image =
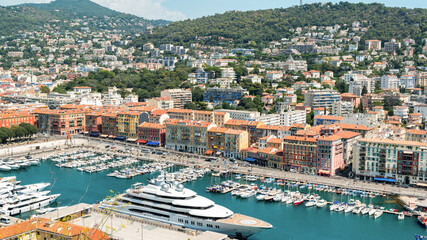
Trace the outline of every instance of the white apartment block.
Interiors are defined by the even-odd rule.
[[[192,102],[192,95],[191,90],[179,89],[166,89],[168,90],[163,90],[161,93],[161,97],[168,97],[174,101],[174,108],[183,108],[186,103]]]
[[[381,89],[398,89],[399,83],[399,79],[394,75],[386,75],[381,77]]]
[[[423,143],[414,141],[399,141],[387,139],[371,139],[361,138],[355,143],[353,153],[353,168],[356,172],[356,176],[361,179],[374,180],[374,178],[385,178],[405,184],[415,184],[419,181],[427,181],[427,143]]]
[[[290,126],[294,124],[295,123],[300,123],[305,125],[306,123],[306,112],[301,110],[297,110],[295,111],[291,111],[285,112],[280,114],[280,120],[281,118],[280,125],[285,126]]]
[[[403,119],[408,119],[409,115],[409,108],[406,106],[394,106],[393,108],[394,116],[397,116],[402,118]]]
[[[414,107],[414,113],[418,113],[422,114],[422,116],[425,120],[427,117],[427,105],[417,105],[415,106]]]
[[[332,107],[332,115],[341,116],[347,116],[353,113],[354,107],[352,102],[344,102],[340,101],[342,102],[336,102]]]
[[[215,109],[212,111],[217,112],[222,112],[229,113],[231,119],[242,120],[252,120],[257,118],[260,117],[260,113],[259,112],[251,111],[238,110],[224,109]]]

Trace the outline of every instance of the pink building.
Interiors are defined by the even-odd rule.
[[[145,122],[139,125],[139,140],[142,141],[152,142],[157,143],[161,145],[164,145],[165,139],[165,135],[166,129],[165,131],[165,126],[157,123],[151,123]]]
[[[318,174],[323,175],[334,176],[337,170],[344,167],[343,150],[343,143],[340,136],[334,135],[329,136],[324,136],[317,139],[317,166]]]

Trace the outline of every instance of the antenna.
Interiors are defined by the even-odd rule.
[[[302,6],[303,5],[302,0],[300,0],[300,6]]]

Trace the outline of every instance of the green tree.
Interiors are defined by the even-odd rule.
[[[50,94],[50,90],[49,87],[45,86],[47,85],[42,85],[40,88],[40,92],[48,94],[49,92]]]
[[[192,94],[192,101],[196,102],[197,101],[203,101],[203,96],[204,92],[200,87],[196,87],[191,90]]]
[[[364,95],[368,93],[367,87],[365,86],[363,86],[361,95],[363,96]]]

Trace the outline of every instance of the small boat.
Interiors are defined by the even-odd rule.
[[[368,213],[369,217],[370,216],[375,214],[377,210],[375,208],[371,208]]]
[[[327,204],[327,202],[323,199],[319,200],[316,204],[316,206],[321,208],[326,206]]]
[[[338,206],[335,210],[335,211],[340,212],[345,210],[345,206],[347,205],[344,204],[340,204],[342,205],[338,205]]]
[[[402,212],[398,214],[398,220],[404,220],[405,216],[403,213],[404,212]]]
[[[315,206],[317,202],[315,200],[312,200],[308,201],[305,205],[306,207],[310,207]]]
[[[418,216],[417,218],[420,224],[422,224],[426,229],[427,227],[427,217],[425,216]]]
[[[369,207],[366,207],[362,209],[361,212],[362,215],[368,214],[370,209]]]
[[[261,194],[257,196],[256,195],[256,200],[260,201],[265,199],[266,195],[267,194]]]
[[[295,205],[293,206],[296,206],[301,204],[305,201],[304,200],[303,198],[299,198],[295,200],[293,204]]]
[[[352,212],[352,213],[357,214],[361,213],[361,211],[363,207],[357,206],[359,207],[355,207]]]
[[[338,208],[339,204],[339,203],[340,202],[336,201],[332,203],[329,208],[330,208],[330,211],[334,211]]]
[[[374,213],[374,217],[375,219],[379,217],[383,214],[383,210],[378,210]]]
[[[8,171],[12,170],[12,168],[8,166],[4,165],[1,165],[0,167],[0,171]]]

